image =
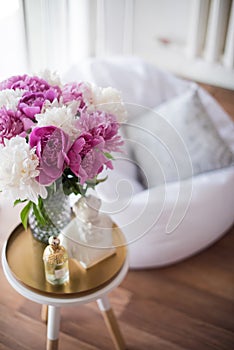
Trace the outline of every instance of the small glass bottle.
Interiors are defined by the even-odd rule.
[[[50,283],[54,285],[59,285],[63,284],[69,280],[68,256],[66,249],[60,245],[60,241],[58,237],[53,236],[49,238],[49,245],[45,248],[43,256],[45,271],[46,280]]]

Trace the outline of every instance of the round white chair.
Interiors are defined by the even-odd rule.
[[[137,174],[137,167],[133,159],[128,161],[122,156],[120,161],[114,162],[115,171],[109,172],[107,181],[96,188],[97,193],[103,201],[103,210],[107,212],[123,231],[129,244],[129,260],[131,268],[143,268],[163,266],[174,263],[190,256],[207,247],[221,237],[233,225],[234,211],[234,167],[230,165],[213,171],[208,171],[184,180],[168,182],[165,186],[157,186],[145,189],[139,181]],[[92,59],[76,66],[71,67],[65,76],[65,80],[87,80],[104,87],[111,86],[121,91],[123,98],[129,108],[129,118],[128,123],[134,123],[142,110],[142,106],[147,110],[155,109],[160,105],[184,94],[194,83],[180,79],[151,65],[135,57],[111,57],[106,59]],[[233,124],[229,117],[214,99],[202,88],[197,87],[200,100],[206,112],[220,137],[229,145],[230,149],[234,152]],[[148,170],[153,172],[153,168]]]

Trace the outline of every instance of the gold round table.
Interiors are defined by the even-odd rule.
[[[3,270],[7,279],[14,289],[26,298],[43,305],[42,312],[43,318],[46,318],[48,306],[47,345],[47,350],[57,349],[58,345],[60,318],[60,308],[66,306],[78,304],[84,304],[96,300],[102,313],[115,345],[116,349],[124,349],[125,345],[115,317],[108,300],[107,294],[121,283],[128,271],[127,252],[124,237],[120,229],[114,224],[112,230],[113,242],[116,247],[114,254],[88,269],[84,269],[75,259],[69,259],[69,267],[70,277],[69,282],[63,285],[57,286],[49,284],[45,278],[43,262],[42,257],[45,245],[35,240],[32,235],[29,229],[25,231],[22,225],[18,225],[5,243],[2,253],[2,260]]]

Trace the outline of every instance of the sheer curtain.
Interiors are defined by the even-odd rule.
[[[24,0],[25,4],[25,15],[28,38],[28,51],[30,66],[30,70],[36,71],[47,68],[51,70],[56,70],[61,73],[67,70],[70,65],[83,59],[90,54],[89,45],[89,1],[85,0],[38,0],[34,1],[28,0]]]
[[[92,54],[92,41],[90,28],[93,24],[91,12],[92,2],[87,0],[0,0],[0,43],[1,47],[0,64],[0,79],[2,80],[8,76],[25,72],[36,73],[48,68],[53,71],[57,71],[61,74],[66,71],[71,65],[84,59]]]
[[[4,0],[0,0],[0,45],[1,49],[0,60],[0,80],[4,79],[11,75],[19,74],[25,72],[28,68],[28,62],[26,46],[26,36],[24,24],[23,8],[23,4],[21,0],[12,0],[8,1]]]

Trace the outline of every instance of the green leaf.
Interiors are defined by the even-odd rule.
[[[114,158],[110,153],[106,152],[104,152],[105,157],[109,159],[114,160]]]
[[[34,202],[33,205],[33,211],[36,218],[41,225],[46,225],[48,222],[46,216],[44,212],[43,202],[41,198],[39,198],[38,204],[37,206]]]
[[[44,207],[43,200],[39,195],[38,202],[38,207],[41,212],[44,211]]]
[[[30,200],[27,205],[23,208],[20,214],[21,220],[22,223],[25,229],[27,229],[27,223],[29,212],[31,208],[33,203]]]
[[[97,176],[92,179],[88,180],[82,185],[80,184],[80,180],[70,169],[66,168],[63,173],[62,178],[63,188],[64,194],[69,195],[73,193],[77,195],[85,196],[88,189],[90,188],[94,189],[96,185],[100,183],[105,181],[107,178],[106,176],[104,179],[97,179]]]
[[[98,179],[96,180],[96,184],[98,184],[106,181],[108,177],[107,175],[105,178]]]
[[[108,177],[107,175],[105,178],[97,179],[95,176],[95,178],[91,180],[87,180],[86,182],[87,186],[93,188],[94,190],[94,187],[100,183],[105,182]]]
[[[16,206],[18,204],[23,203],[27,201],[26,199],[24,200],[23,200],[18,199],[14,201],[14,206]]]

